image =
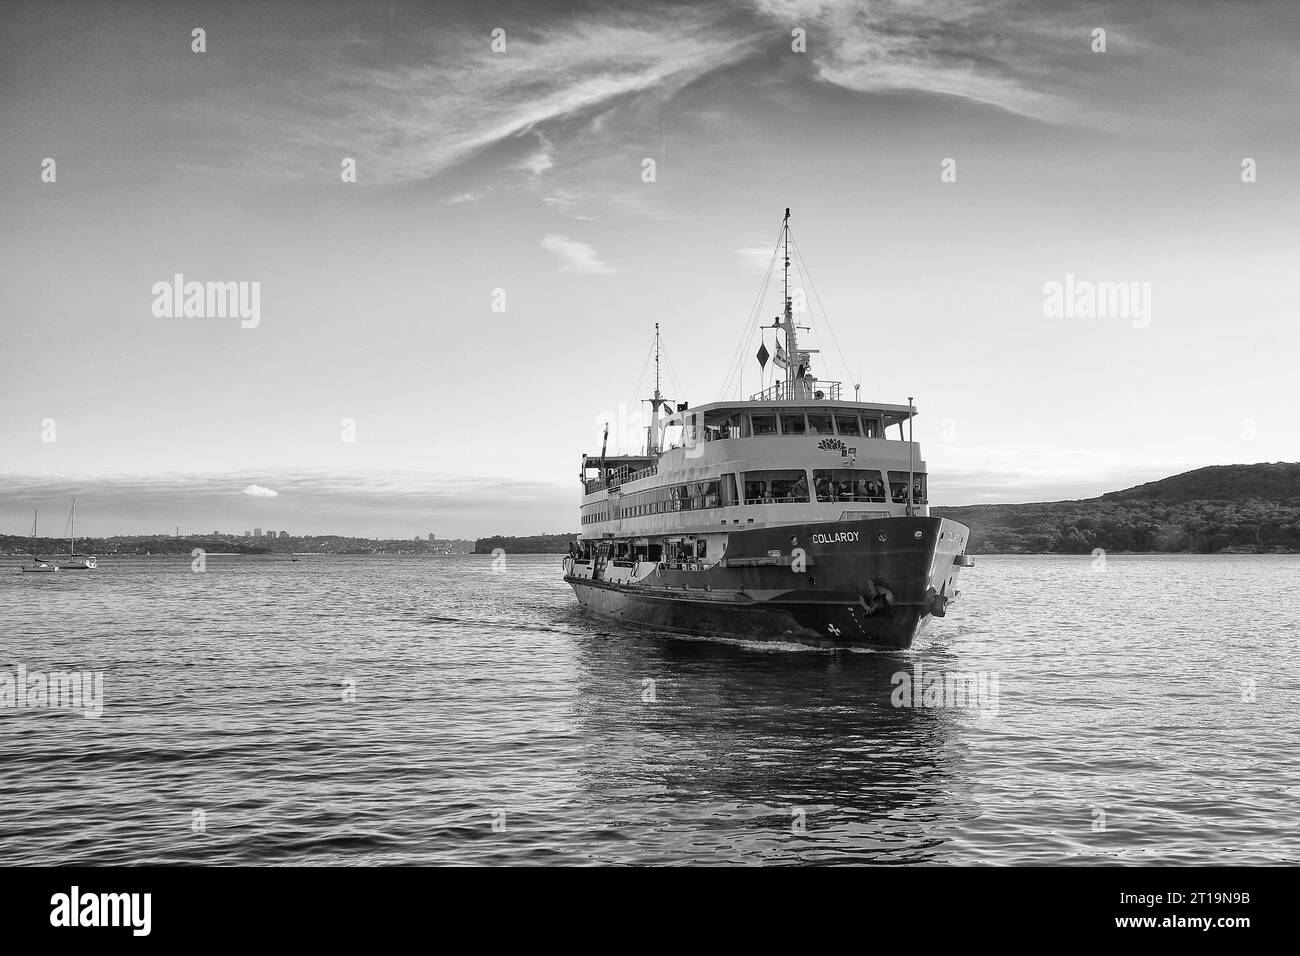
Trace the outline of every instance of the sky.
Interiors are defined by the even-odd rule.
[[[805,267],[791,281],[814,302],[807,338],[819,377],[860,385],[863,399],[915,404],[934,505],[1083,498],[1206,465],[1300,459],[1296,263],[1300,248],[1300,3],[803,2],[637,3],[16,3],[0,5],[0,533],[26,534],[38,506],[55,534],[74,495],[82,534],[272,529],[379,536],[525,534],[576,529],[580,454],[597,452],[606,420],[614,451],[638,451],[655,323],[663,330],[666,393],[695,405],[760,389],[759,332],[745,333],[786,206]],[[258,319],[169,314],[154,288],[184,281],[258,284]],[[1047,288],[1126,282],[1140,295],[1122,315],[1051,312]],[[766,322],[781,308],[773,285],[756,308]]]

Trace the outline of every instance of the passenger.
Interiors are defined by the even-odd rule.
[[[913,501],[918,502],[922,501],[922,492],[921,487],[918,482],[913,489]]]
[[[791,489],[791,497],[796,501],[806,502],[808,499],[808,488],[805,476],[801,474],[794,484]]]
[[[867,500],[870,495],[869,483],[864,479],[859,479],[856,484],[855,489],[856,495],[859,500]]]
[[[837,500],[842,501],[848,501],[852,499],[851,487],[849,481],[841,481],[837,487]]]
[[[825,477],[817,478],[815,483],[818,501],[830,501],[831,497],[830,482]]]

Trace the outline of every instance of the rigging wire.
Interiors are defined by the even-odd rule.
[[[840,357],[847,378],[852,378],[852,374],[828,315],[817,291],[797,243],[794,242],[793,232],[791,232],[791,242],[794,247],[796,263],[801,275],[806,279],[821,312],[828,331]]]
[[[685,392],[669,358],[667,346],[661,334],[661,342],[663,345],[662,354],[663,361],[676,388],[678,397],[674,402],[678,402],[684,400]]]
[[[763,282],[750,313],[745,329],[731,361],[719,395],[725,400],[729,392],[734,377],[738,399],[743,377],[744,350],[752,339],[753,332],[757,325],[759,315],[765,300],[776,260],[781,247],[781,236],[779,233],[769,263],[766,269]]]
[[[652,339],[650,349],[644,362],[639,376],[632,390],[632,397],[626,407],[630,409],[639,407],[639,402],[644,400],[639,400],[637,396],[640,394],[641,386],[654,353],[654,343]]]

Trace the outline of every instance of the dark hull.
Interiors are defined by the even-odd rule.
[[[947,519],[918,516],[732,531],[721,563],[699,570],[662,564],[638,583],[614,584],[601,580],[599,567],[593,580],[571,569],[565,578],[588,613],[596,617],[694,634],[795,642],[825,646],[875,646],[907,649],[933,616],[943,616],[956,593],[955,580],[970,532],[965,526]]]

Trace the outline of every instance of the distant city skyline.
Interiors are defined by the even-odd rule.
[[[1295,120],[1300,3],[1057,3],[981,0],[966,4],[755,2],[517,5],[485,15],[476,5],[158,3],[0,5],[0,100],[4,281],[0,292],[0,531],[29,534],[33,508],[60,525],[74,495],[85,534],[195,526],[306,528],[377,537],[524,535],[577,529],[578,456],[598,452],[603,422],[613,422],[611,451],[635,451],[654,322],[664,329],[666,389],[695,405],[717,399],[733,355],[742,356],[741,395],[767,384],[743,331],[786,206],[821,310],[808,337],[823,377],[861,385],[863,400],[916,404],[933,505],[1080,499],[1211,464],[1300,459],[1295,384],[1300,132]],[[188,316],[172,290],[179,275],[227,315]],[[1106,286],[1131,283],[1143,314],[1105,315]],[[256,302],[256,323],[234,314]]]

